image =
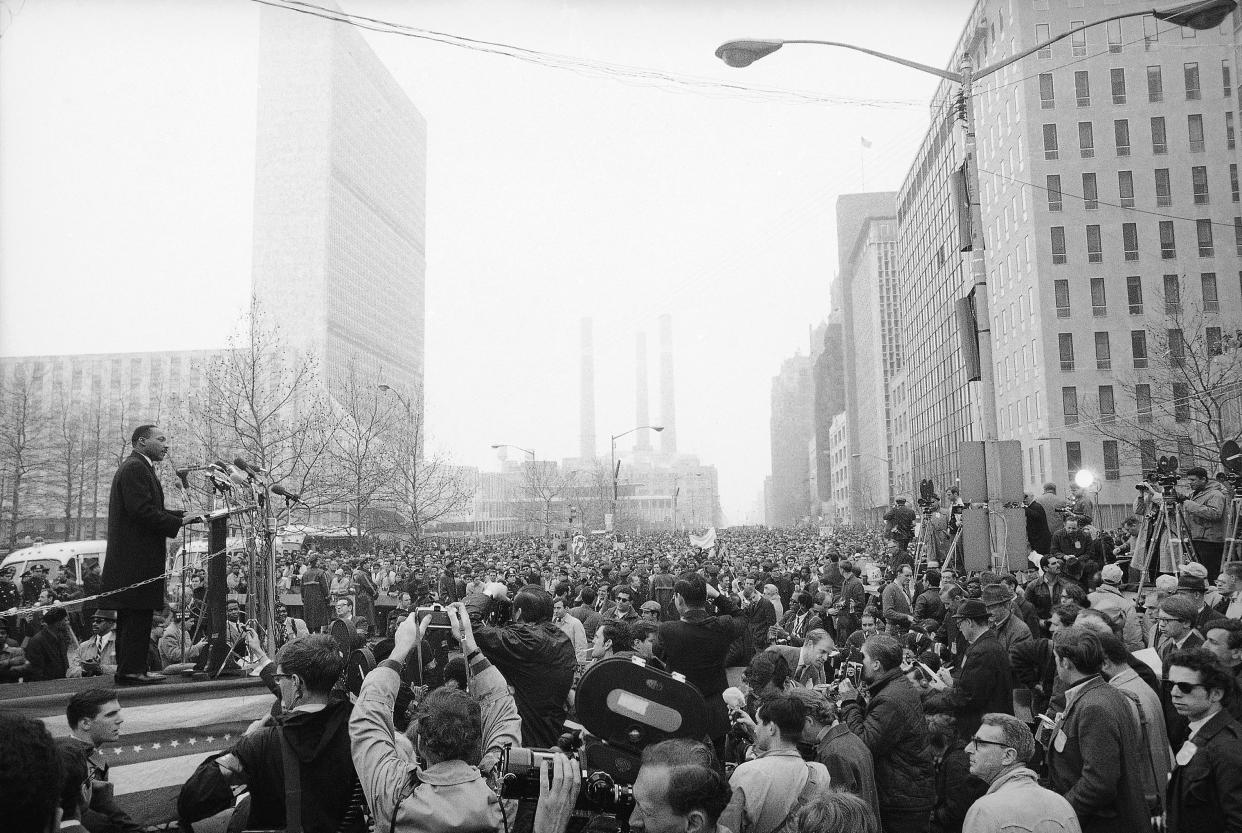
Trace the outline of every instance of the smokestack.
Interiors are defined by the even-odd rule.
[[[581,322],[580,413],[580,444],[579,457],[584,460],[593,460],[596,456],[594,362],[592,319],[584,317]]]
[[[650,425],[649,410],[649,398],[646,334],[639,331],[636,342],[636,411],[635,426]],[[650,452],[652,448],[650,438],[652,432],[644,430],[636,432],[635,450],[639,452]]]
[[[662,454],[671,457],[677,453],[674,384],[674,372],[671,315],[665,314],[659,317],[660,359],[660,381],[661,423],[664,429],[660,435]]]

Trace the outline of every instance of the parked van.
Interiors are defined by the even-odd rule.
[[[73,580],[80,583],[85,570],[92,564],[97,564],[102,569],[106,548],[106,540],[75,541],[38,545],[13,551],[0,562],[0,568],[15,567],[14,579],[20,590],[22,575],[35,565],[46,566],[48,583],[54,583],[61,574],[66,574]]]

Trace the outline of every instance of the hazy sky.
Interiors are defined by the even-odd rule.
[[[430,433],[459,462],[495,469],[494,441],[534,447],[541,459],[576,455],[578,444],[578,321],[585,314],[595,318],[598,451],[607,454],[608,435],[634,426],[635,332],[649,332],[651,419],[659,420],[656,316],[674,315],[679,448],[719,467],[724,509],[733,523],[752,510],[769,468],[770,381],[787,355],[807,351],[809,326],[825,318],[836,264],[835,199],[861,189],[882,190],[897,188],[924,131],[935,78],[840,49],[790,46],[747,69],[729,69],[713,56],[717,44],[734,37],[813,38],[854,42],[935,65],[946,62],[972,4],[967,0],[672,0],[664,2],[491,0],[340,0],[344,11],[422,28],[595,61],[876,104],[803,103],[716,88],[704,95],[667,82],[649,85],[598,72],[566,71],[408,37],[362,32],[425,117],[428,125],[426,392]],[[245,0],[0,0],[0,355],[221,347],[244,306],[250,278],[259,5]],[[860,155],[862,135],[874,144]]]

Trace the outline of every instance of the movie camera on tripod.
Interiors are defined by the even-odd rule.
[[[1156,468],[1143,473],[1145,482],[1135,485],[1139,491],[1158,488],[1162,499],[1166,505],[1172,505],[1178,501],[1178,496],[1175,490],[1180,478],[1178,471],[1178,458],[1174,456],[1161,456],[1157,461]]]
[[[926,517],[933,513],[933,509],[938,500],[933,481],[929,479],[921,480],[919,489],[920,495],[916,502]]]
[[[614,657],[600,661],[585,672],[578,686],[576,698],[577,715],[585,731],[563,734],[557,743],[560,750],[578,760],[582,779],[576,810],[615,814],[622,830],[628,830],[628,819],[633,806],[632,786],[638,774],[643,748],[653,743],[674,738],[704,739],[707,732],[707,705],[700,693],[679,674],[671,674],[651,668],[640,658]],[[539,779],[555,750],[512,748],[505,751],[498,766],[502,798],[523,801],[538,801]]]

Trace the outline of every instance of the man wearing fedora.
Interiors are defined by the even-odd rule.
[[[1015,644],[1031,639],[1032,634],[1027,624],[1014,614],[1014,603],[1016,596],[1006,583],[987,584],[982,590],[981,600],[985,606],[990,617],[992,626],[997,638],[1007,653]]]
[[[1195,606],[1196,613],[1190,625],[1201,635],[1205,635],[1211,622],[1226,618],[1206,604],[1205,597],[1207,586],[1205,579],[1191,572],[1185,571],[1179,575],[1176,594],[1189,599]]]
[[[80,669],[71,669],[70,676],[90,677],[116,673],[116,635],[114,631],[117,615],[114,610],[96,609],[91,618],[92,635],[78,644],[77,656]]]
[[[970,737],[979,727],[982,715],[991,712],[1011,714],[1013,710],[1012,693],[1014,686],[1008,651],[997,636],[988,606],[982,600],[965,599],[953,616],[963,636],[969,645],[953,677],[952,695],[958,710],[958,729],[960,737]],[[984,593],[998,585],[988,585]],[[993,589],[991,596],[997,595]]]

